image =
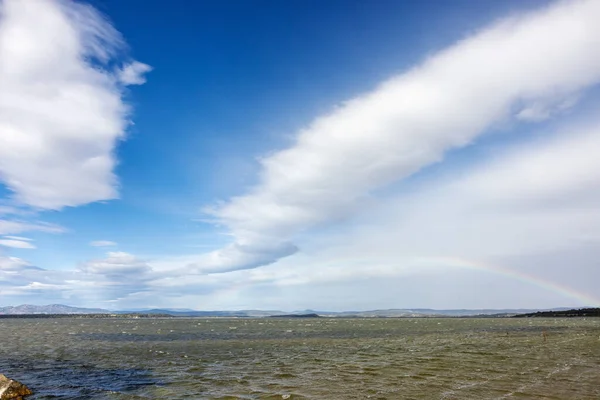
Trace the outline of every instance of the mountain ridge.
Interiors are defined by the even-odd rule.
[[[111,313],[111,311],[97,308],[87,308],[73,307],[60,304],[53,304],[40,306],[27,304],[21,304],[23,305],[0,307],[0,315],[12,315],[35,314],[100,314]]]
[[[443,316],[481,316],[520,314],[532,313],[546,311],[563,311],[573,309],[568,307],[562,307],[547,309],[432,309],[425,308],[389,309],[381,309],[362,311],[326,311],[304,310],[293,311],[269,310],[197,310],[177,308],[164,308],[121,310],[116,311],[98,308],[90,308],[74,307],[60,304],[38,305],[23,304],[21,305],[0,307],[0,315],[55,314],[128,314],[133,313],[156,314],[168,314],[173,316],[190,317],[264,317],[282,315],[316,314],[326,317],[416,317]]]

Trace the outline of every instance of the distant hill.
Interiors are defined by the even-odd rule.
[[[280,314],[284,314],[284,312],[275,310],[250,310],[228,311],[197,311],[189,309],[140,309],[117,311],[95,308],[81,308],[57,304],[47,305],[32,305],[24,304],[24,305],[0,307],[0,315],[27,315],[46,314],[51,315],[74,314],[139,314],[162,315],[167,315],[183,317],[265,317]]]
[[[216,310],[212,311],[201,311],[187,310],[183,311],[175,309],[141,309],[134,312],[149,314],[167,314],[182,317],[256,317],[265,317],[277,314],[283,314],[282,311],[245,310],[233,311],[220,311]],[[114,312],[120,314],[131,313],[134,311],[120,311]]]
[[[26,315],[45,314],[52,315],[75,314],[140,314],[162,316],[168,315],[178,317],[228,317],[232,318],[284,316],[289,317],[295,317],[309,314],[313,314],[322,317],[349,318],[408,318],[431,317],[471,317],[478,316],[501,317],[519,315],[529,316],[527,315],[543,312],[549,312],[556,313],[573,311],[568,308],[557,308],[548,310],[530,309],[451,309],[441,310],[417,308],[413,309],[387,309],[364,311],[344,311],[340,312],[305,310],[290,312],[275,310],[269,310],[199,311],[188,309],[140,309],[117,311],[95,308],[80,308],[57,304],[43,306],[27,305],[0,307],[0,315]]]
[[[111,312],[103,309],[84,308],[80,308],[57,304],[40,306],[23,304],[25,305],[14,306],[0,307],[0,315],[44,314],[55,314],[53,315],[62,314],[106,314]]]
[[[445,309],[441,310],[431,309],[415,308],[413,309],[388,309],[364,311],[349,311],[337,312],[315,311],[318,315],[333,317],[374,317],[405,318],[409,317],[413,318],[418,317],[462,317],[485,316],[504,316],[541,311],[538,309]],[[558,308],[552,310],[565,310],[568,308]]]

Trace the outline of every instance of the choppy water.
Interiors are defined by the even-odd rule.
[[[36,393],[31,399],[394,399],[600,399],[600,319],[148,319],[6,319],[0,320],[0,371],[30,386]],[[547,342],[542,339],[542,331],[547,331]]]

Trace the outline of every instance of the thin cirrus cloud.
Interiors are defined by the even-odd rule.
[[[43,222],[31,222],[15,220],[0,220],[0,235],[6,235],[17,234],[28,231],[36,231],[50,233],[62,233],[66,230],[63,227],[56,225]]]
[[[126,252],[109,252],[105,258],[92,260],[80,264],[78,271],[75,275],[80,277],[76,285],[82,285],[86,287],[85,291],[90,290],[94,291],[96,296],[103,299],[113,300],[129,296],[133,294],[148,290],[148,282],[152,279],[153,275],[152,269],[146,261]],[[85,297],[85,292],[81,294]],[[78,290],[76,287],[71,289]],[[87,287],[91,284],[90,288]]]
[[[92,260],[85,263],[81,264],[79,270],[86,273],[96,274],[110,276],[116,276],[135,275],[139,276],[151,270],[150,266],[144,261],[139,259],[133,255],[123,252],[109,252],[106,258],[102,259]]]
[[[597,51],[600,38],[600,2],[592,0],[558,2],[538,11],[502,20],[434,55],[410,70],[385,82],[372,92],[347,101],[328,115],[321,116],[299,132],[292,146],[263,158],[259,184],[247,193],[206,209],[218,225],[227,229],[234,239],[232,245],[198,257],[197,261],[188,265],[188,270],[196,272],[223,272],[256,267],[274,262],[297,251],[292,241],[297,234],[309,228],[353,214],[374,190],[404,178],[431,164],[441,161],[447,151],[469,145],[493,126],[509,118],[530,123],[547,119],[572,107],[582,91],[600,82],[600,55]]]
[[[14,239],[5,237],[6,238],[0,238],[0,247],[20,248],[21,249],[35,249],[36,247],[31,241]]]
[[[16,257],[10,257],[0,256],[0,272],[17,272],[31,268],[38,270],[42,270],[32,266],[26,261]]]
[[[32,241],[32,239],[20,236],[12,236],[8,235],[3,237],[6,239],[10,239],[22,241]]]
[[[113,171],[115,164],[114,149],[119,140],[123,139],[129,122],[130,106],[123,101],[124,86],[144,83],[143,74],[149,71],[150,67],[136,61],[127,62],[120,68],[114,69],[108,65],[118,64],[124,52],[124,43],[119,33],[99,14],[90,6],[78,2],[63,0],[2,0],[0,6],[0,132],[0,179],[12,193],[16,202],[39,209],[59,209],[117,197],[117,179]]]
[[[110,247],[115,246],[118,244],[116,242],[103,240],[97,240],[99,241],[94,241],[90,242],[90,245],[94,247]]]
[[[536,141],[523,145],[500,157],[494,157],[461,183],[461,187],[470,191],[471,195],[483,198],[489,203],[504,202],[514,204],[533,204],[538,207],[549,201],[559,201],[580,202],[593,198],[595,204],[599,200],[600,178],[600,156],[600,118],[595,117],[588,121],[583,121],[578,124],[572,124],[540,143]]]

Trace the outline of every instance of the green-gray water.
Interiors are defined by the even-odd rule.
[[[554,399],[600,399],[600,319],[275,319],[66,319],[0,319],[0,371],[30,386],[36,393],[32,399],[395,399],[500,399],[509,398]],[[546,342],[541,334],[546,331]]]

